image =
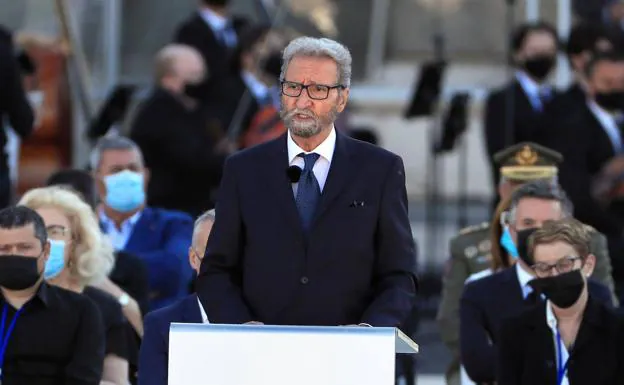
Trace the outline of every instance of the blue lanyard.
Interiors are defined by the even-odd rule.
[[[563,363],[563,353],[562,342],[560,334],[558,329],[556,335],[557,343],[557,347],[556,351],[557,357],[557,385],[561,385],[566,373],[569,360],[569,356],[565,363]]]
[[[17,310],[5,334],[5,330],[6,320],[8,312],[8,304],[5,303],[3,308],[2,317],[0,325],[0,379],[2,376],[2,370],[4,362],[5,353],[8,345],[9,338],[15,326],[17,318],[18,318],[24,308],[24,306]]]

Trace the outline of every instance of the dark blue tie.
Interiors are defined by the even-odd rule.
[[[315,163],[319,158],[319,154],[314,153],[306,154],[301,153],[297,156],[304,158],[305,165],[298,182],[296,199],[296,203],[301,219],[302,225],[304,232],[308,233],[313,219],[316,208],[320,198],[321,192],[318,182],[313,172],[313,167]]]

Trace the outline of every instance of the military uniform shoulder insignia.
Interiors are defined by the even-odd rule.
[[[485,230],[489,228],[489,222],[483,222],[483,223],[476,225],[469,226],[462,229],[459,232],[460,235],[464,235],[476,232]]]

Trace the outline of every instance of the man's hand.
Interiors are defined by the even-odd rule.
[[[251,321],[244,323],[244,325],[264,325],[264,323],[257,321]]]
[[[219,143],[218,142],[215,148],[218,153],[228,155],[233,153],[237,151],[238,147],[236,143],[232,141],[227,138],[223,138]]]

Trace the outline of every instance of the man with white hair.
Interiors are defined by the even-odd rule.
[[[140,385],[166,385],[168,380],[169,331],[171,322],[192,323],[209,323],[207,316],[195,293],[190,295],[168,306],[149,313],[144,320],[144,334],[140,350],[139,365],[140,371],[138,377]],[[207,240],[210,234],[215,218],[215,210],[211,210],[201,215],[195,222],[192,243],[189,249],[189,263],[195,272],[199,272],[200,265],[203,258]]]
[[[226,161],[216,209],[220,213],[210,238],[197,282],[198,295],[213,323],[259,323],[283,325],[332,325],[399,326],[411,311],[416,290],[415,249],[408,217],[404,167],[400,157],[378,147],[352,139],[336,131],[333,123],[347,104],[351,79],[351,55],[347,48],[334,40],[303,37],[291,41],[284,51],[281,77],[281,116],[289,132],[274,140],[239,152]]]

